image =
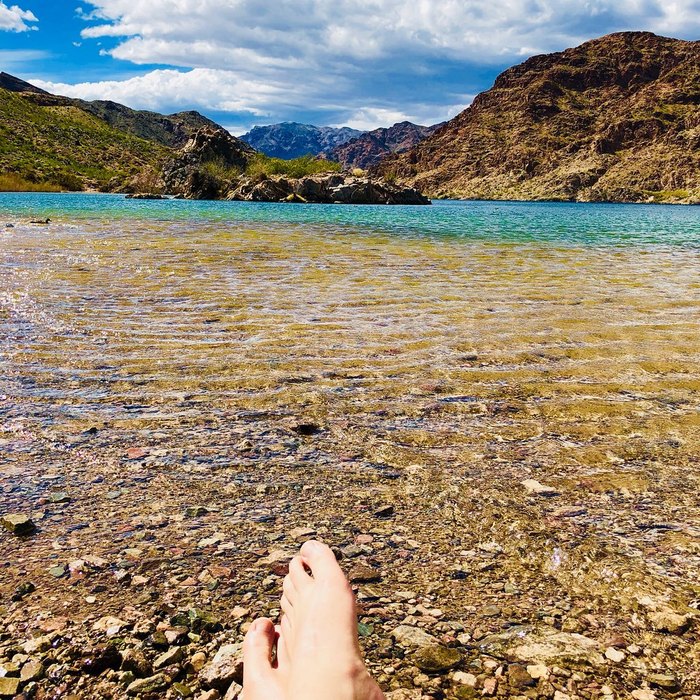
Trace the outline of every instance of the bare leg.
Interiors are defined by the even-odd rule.
[[[384,696],[363,663],[358,641],[354,594],[328,546],[311,540],[303,545],[299,555],[292,560],[289,572],[284,581],[281,607],[284,613],[280,627],[277,632],[269,620],[256,620],[246,636],[244,647],[244,680],[245,700],[372,700],[383,700]],[[270,661],[275,641],[277,645],[277,662],[273,665]]]

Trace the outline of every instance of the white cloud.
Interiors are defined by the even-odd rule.
[[[156,70],[128,80],[64,85],[41,83],[47,89],[79,97],[112,99],[139,107],[159,109],[165,106],[236,112],[279,120],[312,109],[329,117],[326,123],[340,121],[364,128],[384,126],[407,117],[425,124],[450,117],[470,101],[469,69],[475,65],[506,66],[534,53],[559,50],[612,31],[639,29],[692,38],[700,32],[700,0],[420,0],[164,0],[83,0],[84,39],[105,39],[105,53],[137,65],[168,65],[180,70]]]
[[[273,107],[286,96],[268,85],[253,83],[239,78],[232,72],[200,68],[185,72],[169,69],[155,70],[140,76],[127,79],[73,84],[55,83],[37,79],[30,82],[53,93],[90,100],[103,99],[123,103],[137,109],[157,110],[165,103],[175,108],[182,108],[194,105],[207,110],[242,112],[263,116],[266,112],[265,106]]]
[[[625,28],[649,29],[693,36],[700,27],[700,9],[697,0],[493,0],[487,4],[484,0],[288,0],[158,0],[137,3],[132,0],[86,0],[104,20],[84,30],[84,37],[120,37],[124,39],[113,52],[116,57],[145,63],[178,57],[181,65],[204,65],[219,68],[233,47],[269,57],[303,59],[318,66],[321,58],[365,60],[419,53],[471,60],[497,60],[573,45],[593,36],[591,29],[597,25],[599,34]],[[192,56],[186,48],[196,38],[199,47]]]
[[[0,31],[6,31],[21,32],[37,28],[26,23],[30,22],[38,22],[37,18],[31,11],[22,9],[16,5],[8,6],[0,0]]]

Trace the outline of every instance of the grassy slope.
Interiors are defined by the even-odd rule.
[[[0,173],[12,173],[32,183],[45,183],[65,189],[79,189],[85,186],[101,187],[114,177],[123,178],[150,167],[157,166],[170,154],[169,149],[115,129],[99,119],[74,106],[38,106],[19,94],[0,89]]]

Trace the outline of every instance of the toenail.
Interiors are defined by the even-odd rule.
[[[305,545],[307,549],[316,550],[318,551],[321,547],[320,543],[318,541],[314,540],[308,540]]]

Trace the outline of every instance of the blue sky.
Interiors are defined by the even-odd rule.
[[[452,117],[469,104],[475,94],[489,87],[499,72],[533,54],[561,50],[613,31],[644,30],[691,40],[700,37],[700,0],[43,0],[0,0],[0,68],[57,93],[89,99],[112,99],[133,107],[168,112],[195,108],[238,134],[255,125],[291,120],[322,125],[348,125],[363,129],[387,126],[404,118],[428,125]]]

